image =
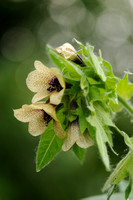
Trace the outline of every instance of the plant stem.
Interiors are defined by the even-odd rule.
[[[126,102],[128,101],[124,100],[121,96],[118,96],[118,99],[121,104],[132,114],[133,114],[133,107],[130,107],[132,106],[128,103]]]

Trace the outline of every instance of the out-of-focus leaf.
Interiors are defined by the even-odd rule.
[[[82,199],[83,200],[107,200],[107,195],[106,194],[104,195],[100,195],[86,198]],[[124,195],[124,193],[116,193],[114,194],[113,194],[111,199],[109,200],[125,200]]]
[[[128,200],[132,189],[132,178],[130,177],[129,183],[125,191],[125,200]]]
[[[116,189],[117,185],[113,185],[111,189],[108,194],[107,199],[108,200],[110,200],[111,196],[112,196]]]
[[[60,139],[56,136],[54,131],[53,129],[53,125],[52,122],[46,130],[41,137],[38,149],[36,160],[36,171],[38,172],[50,162],[56,155],[58,153],[61,151],[62,143],[63,143],[61,139]]]

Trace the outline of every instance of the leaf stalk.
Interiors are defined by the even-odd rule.
[[[133,115],[133,107],[125,100],[120,96],[118,94],[118,99],[121,104]]]

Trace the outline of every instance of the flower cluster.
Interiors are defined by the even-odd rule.
[[[53,119],[53,125],[54,131],[58,138],[62,139],[66,137],[63,144],[62,148],[63,152],[69,150],[75,143],[82,148],[86,148],[92,145],[93,143],[88,133],[81,134],[79,126],[78,120],[76,119],[69,123],[67,128],[64,130],[60,121],[58,120],[56,112],[62,103],[62,99],[66,88],[66,84],[64,78],[59,69],[55,68],[49,68],[47,67],[39,61],[35,61],[34,65],[36,70],[30,72],[26,80],[27,87],[35,94],[32,99],[32,105],[23,105],[22,108],[14,110],[14,116],[20,121],[25,122],[29,122],[28,130],[31,135],[36,136],[43,134]],[[73,46],[66,42],[65,44],[57,48],[56,51],[62,56],[66,59],[73,61],[77,63],[82,63],[82,59],[76,53],[76,51]],[[46,99],[47,96],[47,101]]]

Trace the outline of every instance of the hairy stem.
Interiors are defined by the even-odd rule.
[[[133,114],[133,107],[125,100],[120,96],[118,96],[118,99],[121,104],[132,114]]]

